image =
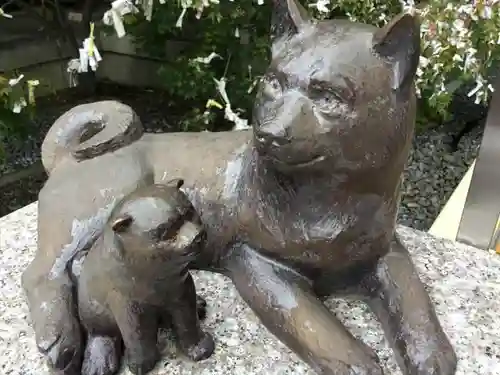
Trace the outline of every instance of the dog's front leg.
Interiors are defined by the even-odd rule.
[[[381,322],[387,338],[394,350],[403,374],[408,375],[455,375],[457,361],[455,353],[437,318],[433,305],[416,271],[409,254],[397,238],[393,243],[391,250],[379,263],[374,273],[368,280],[368,285],[370,297],[368,303]]]
[[[373,350],[350,334],[342,324],[314,294],[307,280],[285,266],[265,258],[245,244],[234,248],[226,261],[227,274],[232,280],[240,295],[252,309],[267,329],[311,366],[320,375],[349,375],[353,374],[382,375],[383,373]]]

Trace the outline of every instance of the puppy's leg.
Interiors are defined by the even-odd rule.
[[[205,299],[197,294],[196,299],[196,305],[197,313],[199,320],[203,320],[206,318],[207,312],[207,303]],[[169,312],[168,311],[163,313],[160,317],[160,321],[159,326],[168,329],[172,329],[172,318]]]
[[[404,375],[455,375],[457,361],[455,353],[446,335],[443,331],[429,297],[417,274],[408,252],[400,242],[396,239],[391,250],[380,262],[372,279],[367,282],[372,293],[368,303],[382,324],[384,331],[396,354],[399,365]]]
[[[114,375],[119,371],[120,367],[122,352],[122,344],[120,338],[114,338],[107,336],[99,336],[89,335],[87,342],[82,369],[82,375]]]
[[[214,350],[215,345],[212,336],[208,333],[203,331],[200,326],[199,317],[199,305],[203,303],[196,294],[194,282],[191,275],[188,274],[184,283],[181,293],[176,300],[169,302],[169,309],[168,313],[172,317],[173,329],[178,339],[183,352],[191,359],[195,361],[199,361],[210,357]]]
[[[157,346],[158,322],[156,311],[148,311],[141,305],[135,302],[130,301],[123,295],[115,294],[110,297],[109,305],[112,313],[120,330],[125,347],[128,366],[129,370],[134,374],[141,375],[146,373],[153,369],[160,357],[159,351]]]
[[[285,344],[321,375],[349,375],[354,374],[379,375],[383,374],[375,353],[367,345],[353,337],[341,323],[314,294],[307,280],[286,267],[263,257],[244,245],[235,249],[227,260],[228,274],[241,296],[253,310],[270,332]]]

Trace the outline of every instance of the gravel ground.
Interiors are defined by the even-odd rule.
[[[448,131],[441,127],[426,132],[415,137],[412,151],[406,172],[399,218],[399,223],[421,230],[427,230],[476,156],[482,135],[482,127],[478,127],[462,138],[456,153],[450,153],[444,141],[449,137]],[[75,105],[90,101],[90,99],[67,94],[61,94],[56,97],[49,98],[39,103],[39,111],[35,124],[37,136],[32,136],[22,145],[9,145],[7,151],[7,162],[0,166],[0,175],[19,169],[40,159],[39,151],[43,136],[56,118]],[[176,122],[171,117],[169,106],[165,106],[166,98],[153,92],[107,85],[102,87],[98,95],[91,100],[117,98],[130,105],[139,113],[147,132],[162,132],[177,130],[170,125]],[[0,217],[26,205],[36,199],[37,194],[45,179],[44,175],[30,178],[0,188]]]
[[[450,134],[444,131],[443,127],[438,127],[415,137],[408,164],[404,174],[405,180],[403,187],[402,198],[399,214],[399,223],[420,230],[428,230],[446,202],[477,155],[482,137],[483,127],[477,127],[463,137],[456,152],[450,152],[446,142]]]

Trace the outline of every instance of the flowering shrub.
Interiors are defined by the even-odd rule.
[[[446,109],[454,91],[464,83],[475,81],[475,87],[467,94],[477,103],[487,104],[493,90],[490,80],[492,67],[498,62],[500,38],[500,2],[496,0],[467,1],[463,0],[452,2],[434,0],[418,11],[422,19],[422,35],[423,51],[418,72],[417,85],[420,96],[427,100],[429,105],[442,115],[446,115]]]
[[[26,134],[26,121],[33,113],[32,109],[35,103],[35,98],[34,94],[35,88],[38,84],[38,81],[32,80],[25,80],[23,75],[14,75],[10,77],[0,74],[0,160],[4,157],[2,143],[6,141],[2,138],[8,135],[11,142],[16,138],[20,138]]]
[[[34,104],[34,89],[38,82],[36,81],[30,81],[24,82],[24,75],[17,75],[9,76],[6,74],[0,74],[0,160],[3,156],[2,139],[2,135],[12,131],[16,128],[17,123],[15,114],[19,114],[25,107],[32,103]],[[0,16],[9,19],[13,19],[12,15],[4,12],[3,8],[0,8]]]
[[[163,66],[159,73],[166,90],[175,98],[186,103],[184,120],[185,129],[215,129],[214,124],[220,124],[220,115],[239,128],[245,127],[253,101],[252,89],[268,64],[268,36],[270,13],[270,0],[185,0],[152,2],[147,0],[116,0],[104,17],[105,24],[114,27],[119,36],[130,33],[145,50],[159,57],[165,57],[165,40],[182,40],[188,42],[184,50],[170,63]],[[490,70],[498,59],[500,38],[500,0],[429,0],[416,4],[410,0],[301,0],[318,18],[346,17],[351,20],[381,26],[404,9],[419,15],[422,23],[422,54],[416,80],[417,91],[426,113],[443,120],[447,115],[448,106],[453,93],[467,81],[477,83],[468,94],[475,103],[487,103],[492,90],[489,80]],[[89,67],[96,69],[101,56],[87,56],[94,38],[90,37],[80,51],[80,59],[71,60],[75,71],[84,71]],[[214,106],[222,111],[213,111]]]
[[[196,35],[193,46],[172,64],[163,68],[160,74],[172,94],[188,99],[195,98],[206,99],[218,94],[212,81],[223,76],[227,82],[227,90],[234,107],[248,118],[253,96],[249,94],[258,77],[268,64],[267,47],[268,42],[269,0],[242,0],[238,2],[211,0],[198,1],[182,0],[157,7],[150,22],[137,23],[129,30],[145,48],[151,50],[155,40],[176,39]],[[418,14],[421,20],[422,54],[416,80],[417,92],[426,115],[442,121],[446,119],[448,106],[455,91],[465,83],[475,82],[475,86],[468,94],[475,103],[487,104],[491,93],[490,70],[498,59],[500,38],[500,0],[458,0],[451,2],[444,0],[431,0],[415,5],[414,1],[384,0],[307,0],[302,2],[319,18],[344,16],[351,20],[382,26],[402,10]],[[217,58],[207,61],[200,58],[211,54]],[[199,116],[195,117],[193,123],[199,122]],[[193,15],[189,8],[195,9]],[[184,21],[189,16],[189,22]]]

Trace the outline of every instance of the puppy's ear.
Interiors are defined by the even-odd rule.
[[[166,185],[176,187],[178,189],[180,189],[184,184],[184,180],[180,178],[175,178],[177,179],[173,179],[167,182]]]
[[[133,220],[132,216],[125,214],[115,219],[112,224],[112,230],[117,233],[122,233],[126,231],[130,226],[132,224]]]

